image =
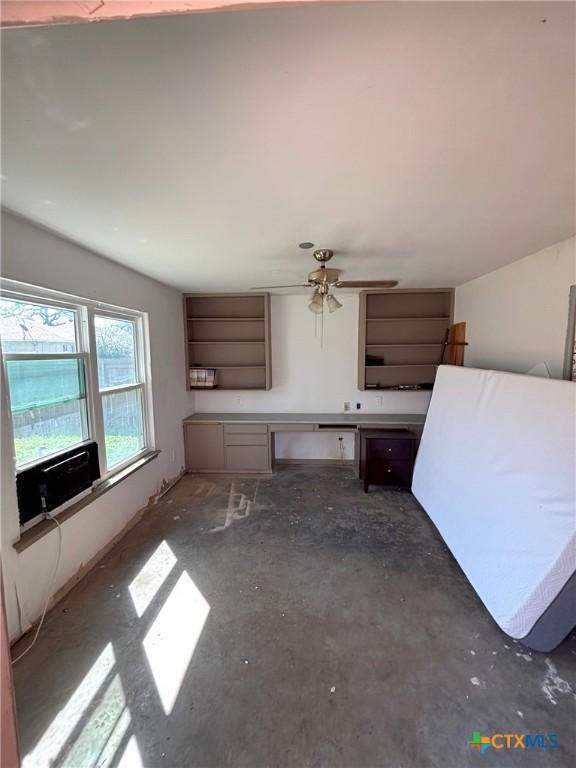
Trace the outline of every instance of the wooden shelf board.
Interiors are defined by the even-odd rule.
[[[263,316],[253,317],[237,317],[233,316],[221,317],[202,317],[188,316],[186,320],[195,321],[259,321],[263,322],[265,318]]]
[[[218,340],[196,341],[192,340],[187,343],[192,345],[207,344],[205,345],[224,344],[263,344],[266,342],[263,340]]]
[[[213,388],[195,387],[190,387],[189,390],[200,391],[222,391],[245,390],[254,390],[265,391],[267,387],[263,386],[252,386],[248,387],[244,386],[223,386],[219,385]]]
[[[407,368],[438,367],[439,363],[406,363],[408,364],[368,365],[364,366],[366,370],[374,369],[403,368]]]
[[[439,342],[435,343],[394,343],[390,344],[386,343],[380,344],[365,344],[366,348],[372,348],[385,347],[392,348],[427,347],[439,347],[443,346],[443,342]]]
[[[398,317],[376,318],[366,317],[366,322],[376,322],[399,321],[449,321],[451,317],[447,316],[427,317],[404,316],[406,317]]]

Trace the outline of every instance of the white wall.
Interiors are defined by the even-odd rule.
[[[427,392],[389,392],[359,391],[357,385],[357,364],[359,295],[338,293],[338,298],[344,306],[334,313],[324,315],[324,344],[320,346],[320,338],[315,336],[315,317],[308,309],[309,297],[304,295],[271,296],[272,387],[270,391],[238,392],[216,391],[195,393],[195,410],[199,412],[327,412],[336,413],[343,412],[343,403],[349,400],[354,411],[357,402],[361,404],[361,412],[421,413],[426,411],[430,396]],[[338,434],[319,434],[301,435],[279,434],[276,439],[276,458],[339,458]],[[343,433],[346,459],[353,456],[352,435]]]
[[[456,289],[455,308],[455,321],[466,321],[468,346],[465,355],[465,363],[469,366],[517,372],[525,372],[538,363],[546,362],[553,377],[561,378],[562,374],[568,315],[569,291],[571,285],[576,283],[576,238],[573,237],[464,284]]]
[[[193,410],[190,395],[186,392],[183,353],[184,347],[181,296],[179,292],[118,265],[11,214],[2,212],[2,275],[7,278],[147,312],[149,317],[156,447],[162,450],[160,456],[78,513],[63,524],[63,552],[54,591],[62,586],[115,536],[160,488],[162,482],[178,475],[184,464],[181,420]],[[45,536],[18,556],[12,546],[20,534],[15,490],[13,458],[9,447],[5,398],[2,398],[2,487],[1,548],[9,632],[12,639],[20,634],[15,588],[17,579],[24,623],[37,619],[47,597],[46,590],[56,557],[57,537],[55,533]]]

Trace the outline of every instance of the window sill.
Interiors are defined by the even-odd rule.
[[[102,496],[141,468],[155,459],[160,454],[160,450],[153,450],[118,472],[100,484],[89,493],[54,516],[57,521],[61,524],[94,501]],[[19,554],[49,533],[53,532],[55,528],[54,524],[48,519],[44,519],[21,535],[20,539],[12,545]]]

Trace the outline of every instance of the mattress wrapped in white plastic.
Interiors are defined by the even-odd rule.
[[[452,366],[439,367],[415,467],[412,490],[439,531],[481,599],[500,627],[514,638],[525,638],[576,571],[575,447],[576,385],[567,381]]]

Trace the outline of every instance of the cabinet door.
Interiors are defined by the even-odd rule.
[[[185,424],[185,444],[186,466],[187,470],[203,470],[224,469],[224,447],[223,424]]]

